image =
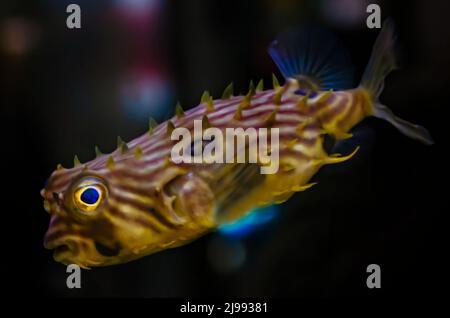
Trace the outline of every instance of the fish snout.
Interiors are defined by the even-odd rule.
[[[72,233],[67,225],[67,223],[62,216],[56,214],[52,214],[50,220],[49,226],[46,233],[44,237],[44,247],[48,249],[53,249],[61,245],[73,245],[73,243],[67,243],[68,240],[67,237],[76,235],[76,233]]]
[[[70,263],[71,259],[79,254],[80,250],[80,243],[75,233],[71,233],[68,229],[65,228],[60,225],[56,226],[51,224],[54,222],[52,218],[48,229],[44,237],[44,247],[50,250],[54,250],[53,256],[56,261],[64,263]]]
[[[46,212],[51,215],[54,215],[67,216],[68,214],[65,207],[64,202],[63,194],[59,192],[50,192],[52,193],[47,192],[43,189],[41,192],[42,197],[44,198],[43,203],[43,207]]]

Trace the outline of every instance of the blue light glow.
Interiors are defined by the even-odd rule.
[[[171,89],[167,80],[161,74],[148,74],[138,73],[124,78],[121,87],[120,96],[122,104],[125,109],[125,114],[132,118],[138,119],[147,118],[148,113],[156,117],[161,117],[167,111],[167,107],[171,99]]]
[[[242,238],[247,236],[252,233],[259,228],[273,220],[276,216],[278,214],[279,208],[277,205],[273,205],[259,208],[253,210],[245,216],[238,220],[232,223],[223,225],[219,228],[219,233],[226,236],[234,238]]]

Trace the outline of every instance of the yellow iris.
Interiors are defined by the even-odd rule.
[[[76,207],[83,212],[91,212],[96,210],[100,206],[103,201],[106,194],[106,188],[95,179],[88,179],[78,185],[78,186],[74,192],[73,196]]]

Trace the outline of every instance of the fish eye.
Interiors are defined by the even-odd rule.
[[[73,193],[73,199],[76,206],[81,212],[87,213],[95,211],[103,202],[107,193],[106,187],[101,183],[101,181],[94,178],[89,178],[78,184]]]
[[[100,192],[94,187],[89,187],[85,189],[81,192],[80,199],[84,204],[90,205],[93,205],[97,203],[100,198]]]

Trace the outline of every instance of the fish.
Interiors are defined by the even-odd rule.
[[[379,100],[387,75],[396,68],[394,49],[396,37],[392,20],[386,20],[375,42],[369,62],[358,86],[351,87],[352,66],[348,54],[336,38],[321,30],[311,29],[289,30],[281,34],[270,44],[268,51],[284,78],[282,85],[274,74],[271,89],[264,89],[264,82],[250,83],[248,93],[234,96],[233,84],[228,85],[221,98],[214,98],[205,91],[198,106],[185,111],[178,103],[173,117],[159,125],[150,118],[148,131],[128,143],[118,137],[117,148],[112,153],[104,154],[95,146],[96,158],[83,164],[75,155],[73,168],[65,168],[58,164],[41,191],[45,209],[50,215],[50,223],[44,238],[44,247],[53,251],[53,259],[64,264],[76,264],[83,268],[88,268],[125,263],[160,251],[185,245],[206,234],[242,218],[257,207],[283,203],[296,193],[305,191],[316,184],[310,180],[325,165],[342,163],[355,156],[359,148],[345,155],[333,153],[333,145],[342,140],[352,138],[352,128],[367,117],[377,117],[390,123],[406,136],[430,145],[434,142],[426,129],[398,117]],[[278,168],[275,173],[262,174],[260,169],[264,162],[199,163],[173,162],[170,152],[177,143],[172,137],[173,132],[181,127],[192,133],[195,123],[200,121],[202,129],[215,128],[222,131],[228,128],[267,128],[269,132],[278,131],[278,144],[271,140],[268,149],[278,153]],[[200,148],[209,142],[202,139],[192,141],[193,148],[200,142]],[[245,151],[245,146],[235,151]]]

